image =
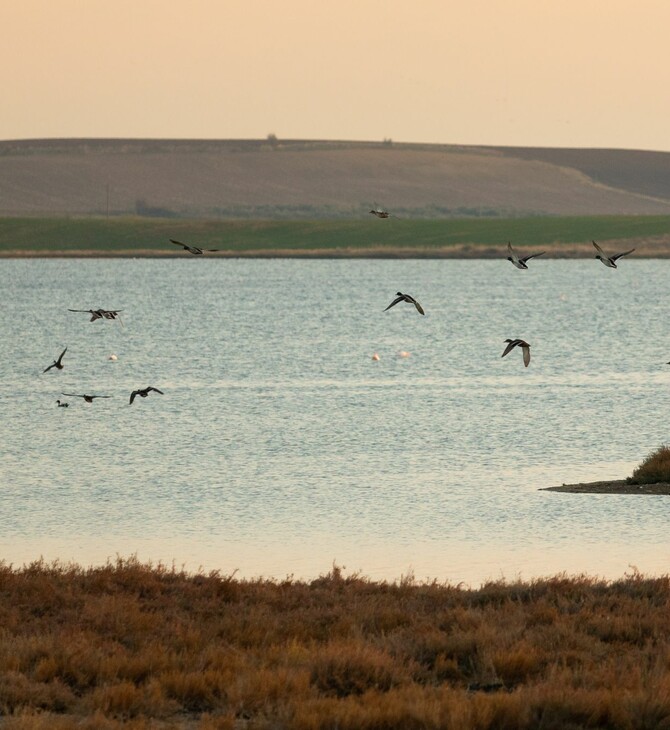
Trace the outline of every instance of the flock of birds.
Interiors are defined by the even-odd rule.
[[[508,338],[504,340],[506,345],[501,357],[504,357],[517,347],[522,351],[524,367],[529,367],[531,357],[530,352],[530,344],[521,338]],[[635,249],[609,255],[594,241],[591,241],[597,252],[595,258],[607,267],[616,269],[618,260],[624,256],[631,254]],[[507,259],[518,269],[525,270],[529,269],[527,262],[534,258],[544,255],[544,251],[520,257],[508,241],[507,248],[508,255]],[[99,319],[118,320],[124,326],[119,313],[124,310],[106,310],[102,309],[90,310],[68,309],[72,312],[83,312],[91,315],[90,323]],[[398,291],[395,298],[383,311],[388,310],[402,302],[413,305],[421,315],[425,315],[425,311],[417,299],[409,294]],[[186,251],[194,255],[202,255],[206,252],[217,252],[219,249],[207,249],[170,239],[171,243],[180,246]],[[151,385],[145,388],[133,390],[130,395],[129,405],[132,405],[136,397],[146,398],[151,392],[165,394],[159,389]],[[86,403],[93,403],[93,399],[113,397],[108,395],[96,395],[69,393],[61,393],[65,396],[82,398]],[[64,370],[63,358],[67,351],[67,346],[55,361],[42,371],[45,373],[53,369]],[[386,219],[394,216],[384,209],[376,205],[370,213],[381,219]],[[63,402],[58,399],[57,403],[58,407],[69,407],[69,402]],[[117,359],[114,355],[110,359]],[[379,359],[377,355],[372,359]]]
[[[99,319],[118,320],[123,325],[119,313],[124,310],[105,310],[101,309],[93,310],[86,310],[70,309],[67,311],[76,312],[84,312],[91,315],[90,322],[93,322]],[[145,398],[152,392],[164,394],[160,389],[151,386],[145,388],[133,390],[130,395],[129,405],[132,405],[134,400],[138,396]],[[62,396],[82,398],[85,403],[93,403],[94,399],[103,399],[113,397],[109,395],[95,395],[71,393],[64,393],[63,391]],[[43,370],[43,374],[48,372],[53,369],[60,370],[64,369],[63,359],[68,349],[66,346],[59,356],[53,363]],[[70,403],[56,399],[57,407],[68,408]],[[109,359],[116,360],[116,356],[112,355]]]
[[[530,363],[530,344],[524,340],[517,338],[513,339],[509,338],[504,340],[506,346],[501,356],[504,357],[517,346],[522,350],[524,366],[528,367]],[[529,268],[527,262],[532,259],[543,255],[545,251],[520,257],[508,241],[507,249],[508,253],[507,259],[518,269],[525,270]],[[608,256],[596,242],[591,241],[597,252],[596,259],[601,261],[607,267],[616,269],[618,259],[633,252],[634,248],[627,251]],[[426,313],[419,302],[411,295],[397,291],[397,297],[386,307],[384,312],[403,301],[412,304],[422,316]],[[376,209],[369,211],[382,219],[389,217],[388,212],[381,209]]]

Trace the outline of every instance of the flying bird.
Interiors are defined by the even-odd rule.
[[[530,360],[530,344],[521,339],[506,339],[505,342],[508,343],[501,357],[505,357],[514,347],[518,346],[522,348],[523,354],[523,359],[525,367],[528,367]]]
[[[59,370],[63,369],[62,359],[67,350],[67,346],[60,355],[57,360],[55,360],[51,365],[44,369],[43,374],[55,367]]]
[[[543,255],[545,252],[530,255],[523,257],[519,257],[512,247],[510,242],[508,242],[508,254],[507,260],[513,263],[514,266],[519,269],[528,269],[526,262],[531,259]]]
[[[90,322],[96,321],[98,319],[109,319],[113,320],[118,318],[122,325],[123,325],[122,321],[119,315],[122,310],[106,310],[102,309],[92,310],[86,310],[68,309],[68,311],[75,312],[80,312],[87,313],[91,314]]]
[[[132,391],[129,403],[131,406],[136,396],[139,396],[145,399],[151,391],[156,392],[160,394],[165,394],[160,390],[152,386],[145,388]]]
[[[381,207],[375,202],[373,209],[369,211],[371,215],[372,214],[381,219],[387,219],[391,217],[396,218],[398,217],[391,214],[385,209]]]
[[[393,301],[386,307],[384,311],[386,311],[397,304],[403,301],[413,304],[421,315],[424,315],[425,313],[419,302],[409,295],[397,291],[397,298]]]
[[[202,255],[204,251],[211,252],[217,252],[219,249],[204,249],[199,247],[193,246],[188,245],[174,239],[170,239],[170,242],[176,245],[182,246],[183,249],[195,255]]]
[[[112,396],[102,395],[96,395],[74,394],[62,393],[62,395],[72,397],[80,397],[84,399],[88,403],[92,403],[94,398],[109,398]]]
[[[598,252],[595,258],[600,260],[605,266],[612,268],[617,268],[616,262],[618,259],[631,253],[635,250],[635,248],[627,251],[610,256],[607,256],[601,247],[594,241],[591,242]]]

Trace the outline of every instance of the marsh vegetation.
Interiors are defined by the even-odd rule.
[[[407,578],[391,583],[371,581],[336,567],[316,580],[241,580],[232,575],[186,573],[178,569],[118,559],[116,563],[93,568],[37,562],[19,569],[0,564],[0,725],[9,728],[145,728],[149,727],[339,729],[426,728],[658,728],[670,726],[670,578],[649,579],[635,572],[615,582],[563,575],[529,582],[492,582],[475,589]]]

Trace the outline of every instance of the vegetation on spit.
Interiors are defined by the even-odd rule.
[[[670,483],[670,446],[663,445],[655,451],[649,454],[645,459],[633,472],[632,476],[627,478],[627,483],[632,484],[645,484]]]
[[[476,590],[434,582],[374,582],[357,575],[347,576],[337,567],[315,581],[240,580],[216,573],[192,575],[176,569],[121,560],[96,569],[39,562],[17,569],[0,562],[0,724],[4,728],[209,728],[338,729],[342,730],[508,728],[670,728],[670,577],[646,578],[635,572],[616,582],[564,575],[527,582],[491,582]]]
[[[130,217],[92,218],[0,218],[0,254],[19,255],[24,252],[40,255],[96,253],[100,255],[183,255],[168,242],[171,238],[205,248],[213,248],[232,253],[247,254],[258,251],[283,255],[311,251],[329,252],[335,255],[369,252],[373,255],[393,255],[395,250],[428,254],[456,247],[466,254],[469,246],[477,256],[505,255],[508,240],[518,247],[542,245],[564,247],[576,244],[587,246],[591,254],[591,241],[624,241],[670,237],[670,216],[615,216],[496,218],[405,219],[393,218],[382,221],[369,215],[360,219],[304,220],[207,220]]]

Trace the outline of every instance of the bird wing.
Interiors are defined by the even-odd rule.
[[[55,367],[56,363],[55,361],[54,363],[43,370],[43,374],[45,373],[54,367]]]
[[[592,240],[592,243],[598,252],[604,256],[606,256],[605,252],[603,250],[596,242]]]
[[[514,256],[515,254],[514,250],[511,244],[511,242],[508,242],[507,246],[508,252],[511,256]]]
[[[147,390],[147,392],[153,391],[158,393],[160,394],[164,394],[163,391],[160,390],[154,387],[149,387],[145,390]]]
[[[111,396],[102,395],[104,396],[97,395],[93,395],[95,396],[90,396],[90,398],[110,398]]]
[[[525,367],[529,367],[528,366],[530,362],[530,347],[526,345],[527,346],[522,346],[523,355],[523,359]]]
[[[543,255],[547,252],[541,252],[535,254],[529,255],[520,259],[520,261],[524,263],[529,260]]]
[[[139,391],[136,390],[131,393],[130,398],[129,405],[133,405],[132,404]]]
[[[204,249],[208,252],[217,252],[220,250],[216,249]]]
[[[519,341],[520,340],[516,339],[515,340],[511,340],[507,345],[501,357],[505,357],[518,343]]]
[[[413,299],[413,303],[414,303],[416,308],[419,312],[420,314],[425,315],[425,313],[423,309],[417,300]]]
[[[60,355],[57,361],[58,364],[60,364],[62,359],[68,348],[66,347]]]
[[[169,239],[171,243],[176,244],[174,245],[179,245],[183,247],[187,248],[189,247],[185,244],[179,241],[173,239]]]
[[[624,256],[628,255],[633,252],[635,248],[634,249],[611,256],[611,260],[615,262],[616,261],[620,258]]]
[[[386,307],[384,311],[386,311],[397,304],[405,299],[404,296],[399,296],[394,300]]]

